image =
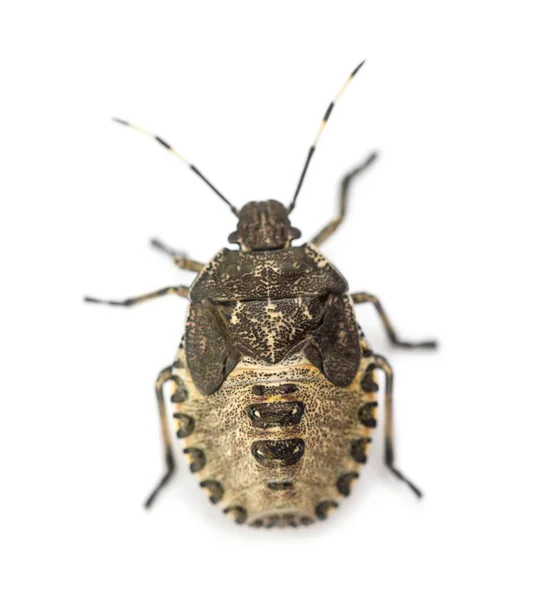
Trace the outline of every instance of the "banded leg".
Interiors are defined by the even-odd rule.
[[[98,303],[110,305],[127,307],[144,302],[148,300],[167,295],[174,294],[183,297],[188,297],[189,288],[185,286],[171,286],[140,296],[130,298],[120,301],[98,299],[93,297],[85,297],[83,301],[94,303]]]
[[[377,152],[372,152],[363,163],[345,175],[341,182],[340,190],[339,211],[338,215],[323,228],[310,242],[318,247],[333,234],[343,221],[346,215],[347,206],[349,197],[349,190],[352,180],[372,164],[377,157]]]
[[[377,297],[371,294],[364,292],[360,292],[351,295],[354,304],[368,303],[368,302],[373,304],[383,322],[384,328],[388,335],[391,344],[398,347],[407,348],[425,348],[434,349],[438,346],[436,340],[431,340],[415,342],[404,341],[398,338],[392,325],[381,303]]]
[[[375,364],[376,368],[384,371],[386,379],[385,390],[385,426],[384,430],[385,436],[385,463],[394,475],[407,484],[414,493],[421,499],[423,493],[394,466],[393,423],[393,372],[391,367],[388,363],[385,358],[379,355],[375,355]]]
[[[164,385],[169,381],[173,381],[172,371],[172,367],[166,367],[159,375],[156,381],[156,392],[164,454],[166,468],[165,473],[157,485],[146,500],[144,506],[149,509],[160,492],[170,479],[175,471],[176,466],[173,454],[171,441],[167,424],[167,417],[164,399],[163,390]]]
[[[186,254],[173,249],[169,246],[157,239],[151,239],[150,244],[155,248],[163,252],[172,258],[175,264],[181,269],[197,273],[201,272],[205,265],[202,263],[189,259]]]

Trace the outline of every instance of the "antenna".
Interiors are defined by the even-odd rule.
[[[308,168],[316,147],[337,100],[339,99],[348,85],[365,62],[364,59],[351,73],[341,88],[334,99],[329,105],[325,113],[321,124],[317,134],[313,143],[309,150],[306,161],[303,168],[293,199],[288,209],[289,214],[295,207],[297,198],[301,188]]]
[[[147,136],[152,138],[178,158],[183,162],[197,175],[229,206],[235,216],[239,216],[238,211],[230,202],[206,177],[193,165],[188,162],[184,157],[165,141],[160,137],[140,127],[119,118],[113,117],[113,121],[133,129]]]

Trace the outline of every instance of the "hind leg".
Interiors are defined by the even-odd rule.
[[[368,302],[373,304],[381,319],[392,345],[404,348],[422,348],[435,349],[437,346],[437,342],[433,340],[415,342],[403,341],[397,336],[393,327],[381,303],[377,297],[371,294],[364,292],[359,292],[351,295],[354,304],[359,304]]]
[[[149,496],[144,504],[145,508],[149,509],[155,500],[158,494],[170,480],[176,468],[169,431],[167,424],[167,417],[164,399],[163,388],[166,383],[170,381],[174,381],[172,374],[172,367],[166,367],[159,375],[155,383],[162,439],[165,462],[165,472],[161,479]]]
[[[393,372],[391,367],[385,358],[375,354],[375,366],[384,372],[386,381],[385,388],[385,425],[384,429],[385,437],[385,464],[395,476],[408,485],[412,491],[416,494],[418,498],[422,498],[422,492],[394,466],[394,451],[393,412]]]
[[[346,211],[349,198],[349,190],[352,180],[366,169],[377,157],[377,153],[374,152],[361,164],[353,170],[351,171],[342,179],[340,189],[339,211],[338,215],[325,226],[311,241],[312,244],[319,246],[333,234],[343,221],[346,215]]]

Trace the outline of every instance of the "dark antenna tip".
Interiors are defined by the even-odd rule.
[[[365,166],[367,166],[371,164],[371,163],[379,158],[379,151],[375,150],[370,153],[365,162]]]
[[[355,76],[356,74],[363,65],[365,64],[366,60],[365,58],[353,71],[351,75],[351,77]]]
[[[313,143],[309,150],[301,175],[294,194],[293,199],[288,209],[288,215],[295,207],[297,198],[301,189],[306,173],[320,137],[330,116],[331,115],[335,104],[350,82],[367,60],[363,60],[351,73],[339,91],[334,99],[329,105],[324,114],[319,130]],[[371,159],[374,160],[375,156]]]

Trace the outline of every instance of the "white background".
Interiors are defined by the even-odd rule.
[[[3,2],[0,14],[1,96],[0,128],[1,246],[2,265],[0,451],[2,459],[0,594],[7,599],[264,598],[537,598],[537,421],[539,414],[537,379],[537,233],[539,118],[537,15],[534,2],[146,2]],[[348,223],[322,249],[349,280],[351,290],[378,293],[403,337],[436,336],[442,343],[438,353],[392,351],[371,308],[362,306],[357,313],[373,344],[394,365],[398,465],[426,491],[421,503],[383,468],[381,429],[360,484],[329,521],[304,530],[256,531],[234,525],[210,505],[180,456],[180,473],[148,514],[140,504],[161,473],[162,465],[153,383],[159,370],[170,363],[183,330],[186,300],[166,298],[128,310],[82,304],[84,293],[116,299],[192,280],[147,245],[155,235],[204,262],[224,245],[236,222],[226,207],[185,167],[147,138],[109,122],[113,114],[151,129],[177,147],[238,205],[254,199],[290,200],[306,154],[327,105],[356,63],[369,59],[335,109],[314,159],[293,220],[308,240],[336,211],[337,180],[375,147],[382,159],[355,185]]]

